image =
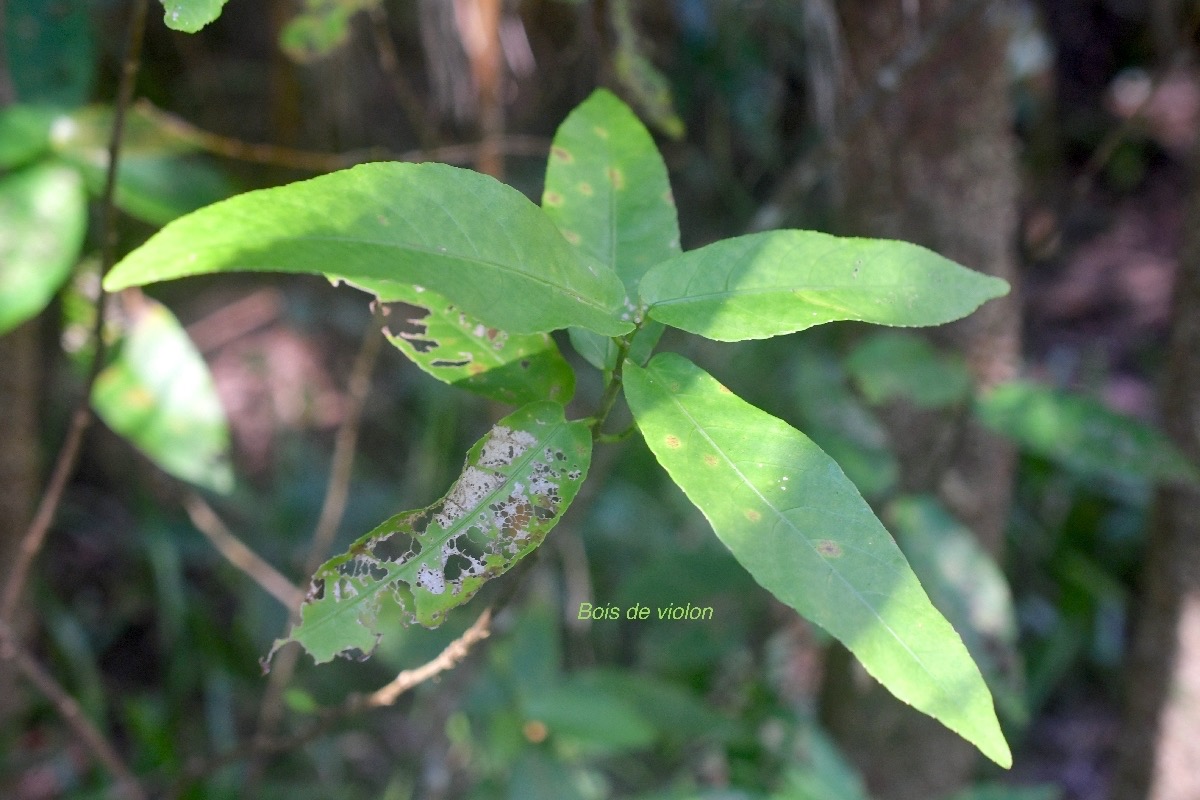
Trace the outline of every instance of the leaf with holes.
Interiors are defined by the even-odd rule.
[[[381,281],[365,283],[358,286],[376,295],[388,320],[383,335],[423,371],[443,382],[501,402],[517,405],[543,400],[552,400],[566,404],[574,392],[574,372],[548,334],[512,334],[487,326],[462,312],[434,292],[418,287]],[[414,308],[415,313],[406,310],[403,303]]]
[[[503,573],[537,547],[574,499],[590,465],[591,433],[584,421],[566,422],[562,405],[547,401],[530,404],[499,421],[468,453],[463,472],[447,494],[432,506],[392,517],[354,543],[349,551],[328,561],[313,576],[313,589],[301,610],[301,621],[286,639],[278,640],[270,653],[289,641],[299,642],[320,664],[353,649],[369,655],[381,635],[377,618],[382,604],[389,600],[399,605],[406,620],[430,627],[439,625],[448,611],[467,602],[486,581]]]
[[[372,163],[279,187],[249,192],[206,207],[172,222],[120,262],[104,281],[108,290],[199,274],[241,271],[267,271],[332,275],[352,282],[381,280],[420,285],[435,291],[484,324],[514,333],[544,332],[575,325],[613,336],[631,331],[634,325],[620,318],[623,292],[619,279],[600,264],[585,263],[540,210],[516,190],[480,173],[434,163]]]
[[[39,313],[67,279],[83,244],[87,220],[87,203],[82,182],[74,170],[59,164],[45,163],[35,165],[0,179],[0,335]]]
[[[115,357],[96,378],[90,401],[98,416],[114,431],[132,443],[163,470],[183,480],[221,493],[232,489],[233,476],[229,458],[229,428],[207,366],[175,317],[163,306],[145,297],[132,306],[124,335],[114,347]]]
[[[546,172],[542,208],[567,239],[588,256],[607,266],[621,278],[628,297],[636,301],[640,279],[652,266],[681,253],[677,213],[665,165],[649,132],[623,102],[610,92],[600,88],[572,112],[556,131]],[[587,360],[599,369],[613,369],[618,351],[611,338],[573,328],[571,342]],[[635,338],[637,350],[648,355],[664,329],[658,322],[644,325]],[[627,308],[638,321],[642,314],[627,299]]]
[[[855,320],[894,326],[932,326],[965,317],[988,300],[1008,293],[1006,281],[967,269],[920,246],[900,241],[841,238],[813,231],[778,230],[721,240],[657,265],[644,276],[639,287],[650,318],[711,339],[729,341],[764,338],[798,331],[835,320]]]
[[[1001,732],[986,684],[958,635],[932,604],[894,541],[836,463],[800,432],[735,396],[705,372],[677,354],[657,355],[645,370],[627,362],[624,368],[627,399],[645,440],[670,475],[708,519],[715,532],[760,585],[843,642],[871,674],[900,699],[941,721],[1003,767],[1011,765],[1011,755]]]

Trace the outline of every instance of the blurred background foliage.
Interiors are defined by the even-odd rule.
[[[314,280],[237,277],[172,283],[120,300],[111,336],[123,339],[91,399],[108,428],[94,428],[28,592],[20,628],[32,649],[156,794],[185,797],[750,798],[833,800],[898,796],[865,778],[821,722],[828,640],[753,584],[636,438],[598,451],[589,483],[477,650],[460,666],[385,709],[357,714],[279,752],[251,753],[255,733],[283,741],[341,702],[437,655],[496,594],[493,586],[440,630],[407,629],[387,640],[369,663],[306,664],[273,695],[258,662],[286,625],[288,610],[222,557],[185,511],[190,492],[111,432],[122,433],[166,471],[211,491],[220,516],[263,560],[301,587],[340,429],[357,415],[347,381],[371,316],[362,295]],[[959,629],[990,683],[1017,759],[1011,774],[980,769],[945,798],[981,800],[1108,797],[1120,724],[1130,623],[1155,484],[1195,479],[1195,469],[1156,429],[1158,398],[1200,100],[1200,78],[1162,43],[1178,33],[1155,5],[1109,0],[1018,0],[974,4],[1007,41],[1006,82],[1018,144],[1019,225],[1004,234],[1019,254],[1023,381],[978,388],[965,354],[946,342],[845,324],[738,347],[668,336],[663,345],[684,352],[748,399],[797,426],[835,457],[888,524],[939,607]],[[847,154],[829,146],[846,134],[835,112],[846,66],[835,2],[479,0],[231,0],[220,18],[193,37],[150,24],[115,195],[122,253],[173,218],[225,196],[379,158],[435,158],[487,170],[538,198],[550,136],[567,112],[599,83],[615,87],[658,135],[671,176],[686,249],[772,222],[828,230],[844,226]],[[7,62],[0,139],[0,288],[29,305],[0,309],[5,359],[32,359],[2,398],[36,454],[6,483],[5,553],[12,551],[81,388],[97,283],[95,225],[129,4],[115,0],[7,0],[0,8]],[[338,546],[395,512],[434,501],[457,475],[464,452],[503,408],[431,380],[389,348],[371,374]],[[896,457],[884,419],[895,409],[979,422],[1020,449],[1002,547],[983,545]],[[17,798],[104,796],[110,781],[40,695],[6,676],[0,793]],[[579,603],[713,606],[710,622],[578,619]],[[207,398],[219,398],[229,424],[182,436],[168,419],[148,426],[138,410],[183,402],[189,419],[213,417]],[[913,11],[907,41],[936,49],[953,39],[913,3],[878,1]],[[151,364],[186,366],[201,358],[193,390],[174,400]],[[576,415],[594,408],[601,379],[560,339],[580,373]],[[807,164],[812,176],[779,207],[783,179]],[[899,79],[853,75],[862,88]],[[39,191],[58,209],[39,218]]]

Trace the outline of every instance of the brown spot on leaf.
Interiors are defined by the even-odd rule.
[[[543,198],[543,205],[551,207],[560,207],[563,203],[563,196],[559,193],[555,191],[545,191]]]
[[[579,245],[582,240],[579,234],[570,230],[563,230],[562,233],[563,237],[570,243],[574,245]]]
[[[622,170],[611,166],[608,170],[608,176],[614,188],[620,190],[625,187],[625,177]]]
[[[594,190],[590,183],[586,182],[580,182],[577,187],[578,191],[583,195],[589,197],[594,195]]]
[[[762,516],[760,512],[754,509],[746,509],[744,512],[746,518],[752,522],[756,522],[761,520]]]
[[[831,540],[819,540],[816,544],[816,548],[819,554],[826,558],[837,558],[842,556],[843,551],[840,545],[836,542]]]
[[[704,462],[709,466],[715,466],[718,464],[718,460],[716,456],[711,454],[705,454],[703,457]]]
[[[551,156],[562,163],[572,163],[574,160],[573,155],[565,149],[559,146],[553,146],[551,149]]]
[[[673,449],[678,449],[681,445],[681,441],[677,436],[673,435],[667,435],[664,440],[667,447]]]

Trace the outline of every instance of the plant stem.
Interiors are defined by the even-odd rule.
[[[592,418],[591,426],[593,442],[599,441],[603,435],[600,430],[616,402],[622,387],[622,377],[623,363],[631,345],[632,337],[636,334],[636,330],[625,337],[617,339],[618,347],[616,362],[608,383],[602,396],[596,413]]]
[[[91,421],[90,396],[92,387],[103,364],[106,349],[103,334],[105,319],[106,297],[102,290],[97,302],[96,318],[93,333],[95,347],[83,393],[74,411],[68,433],[56,460],[51,479],[40,501],[33,520],[22,538],[0,607],[0,621],[11,622],[33,563],[41,549],[79,456],[84,434]],[[139,66],[149,0],[138,0],[133,7],[126,50],[108,150],[108,164],[101,204],[100,240],[101,246],[101,279],[110,270],[115,261],[116,241],[114,197],[126,112],[131,102]]]

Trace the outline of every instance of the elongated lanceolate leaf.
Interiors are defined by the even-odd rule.
[[[571,243],[618,274],[624,284],[628,298],[627,311],[639,322],[643,311],[632,307],[638,296],[638,284],[648,268],[681,253],[677,213],[665,165],[651,136],[631,110],[610,91],[599,89],[571,113],[556,132],[547,167],[542,207]],[[574,328],[570,337],[577,350],[597,368],[610,370],[615,366],[617,350],[610,338]],[[647,355],[662,334],[662,325],[651,322],[637,333],[639,346]]]
[[[486,326],[458,309],[434,292],[418,287],[388,282],[374,282],[360,287],[377,295],[387,319],[384,336],[422,370],[439,380],[498,401],[518,405],[543,400],[552,400],[564,404],[570,400],[574,389],[574,371],[561,355],[553,339],[546,333],[516,335]],[[404,303],[425,313],[405,318],[406,308],[392,303]]]
[[[110,428],[133,444],[163,470],[183,480],[219,492],[228,492],[234,480],[229,460],[229,437],[227,421],[207,366],[174,316],[163,305],[142,297],[132,309],[124,336],[115,346],[115,357],[96,378],[90,402],[97,414]]]
[[[1200,471],[1174,445],[1166,435],[1141,421],[1112,411],[1095,399],[1027,381],[1013,381],[996,386],[976,400],[975,412],[986,426],[1013,439],[1022,447],[1083,474],[1105,478],[1131,478],[1154,481],[1171,481],[1200,484]]]
[[[835,462],[798,430],[742,401],[685,358],[661,353],[644,369],[625,363],[626,396],[646,442],[670,475],[708,519],[717,535],[761,586],[842,641],[872,675],[900,699],[941,721],[1003,767],[1011,765],[1011,755],[1001,732],[987,687],[957,633],[933,606],[894,541]]]
[[[82,182],[74,169],[45,162],[0,179],[0,335],[40,312],[67,278],[80,253],[86,229],[87,205]]]
[[[731,238],[702,247],[654,267],[641,281],[641,300],[649,306],[649,316],[668,325],[720,341],[766,338],[837,320],[857,320],[893,326],[935,326],[966,316],[987,300],[1007,294],[1007,282],[966,269],[922,247],[900,241],[840,238],[813,231],[777,230]]]
[[[537,333],[576,325],[609,335],[621,335],[634,327],[619,318],[623,295],[619,278],[599,265],[584,263],[544,214],[516,190],[478,173],[441,164],[372,163],[284,186],[246,193],[199,210],[170,224],[116,266],[104,283],[110,291],[157,281],[213,272],[266,271],[322,274],[357,281],[388,280],[431,288],[484,324],[514,333]]]
[[[425,509],[397,514],[355,542],[348,552],[325,563],[313,577],[313,588],[289,637],[276,642],[272,651],[289,641],[299,642],[319,664],[352,649],[370,654],[381,635],[377,618],[382,602],[398,603],[406,619],[431,627],[439,625],[448,610],[466,603],[486,581],[503,573],[539,545],[575,497],[590,465],[591,435],[584,421],[566,422],[561,404],[541,402],[527,405],[500,421],[469,451],[463,473],[443,499]]]

